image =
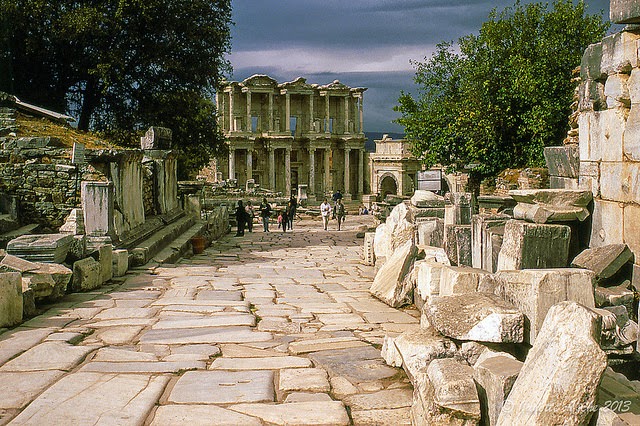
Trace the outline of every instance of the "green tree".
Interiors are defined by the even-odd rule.
[[[171,127],[174,133],[174,143],[182,153],[182,163],[197,167],[208,162],[208,154],[221,148],[222,140],[215,123],[215,108],[212,102],[216,87],[230,67],[223,55],[230,50],[231,0],[61,0],[54,2],[43,0],[0,0],[0,17],[11,25],[0,41],[10,49],[10,68],[12,72],[12,93],[25,100],[68,113],[78,118],[78,129],[99,131],[119,138],[119,142],[135,144],[140,131],[151,125]],[[203,155],[197,158],[185,158],[186,153]],[[7,90],[4,80],[0,80],[0,90]]]
[[[492,176],[509,167],[539,166],[544,164],[543,147],[560,144],[566,132],[574,88],[571,82],[572,70],[579,65],[585,48],[603,37],[609,25],[600,15],[588,15],[583,1],[557,0],[551,6],[547,3],[516,4],[500,12],[494,9],[477,34],[459,38],[457,48],[451,43],[440,43],[432,56],[414,64],[416,71],[414,79],[418,89],[416,97],[402,92],[395,110],[402,114],[396,121],[405,127],[406,137],[414,142],[414,151],[428,165],[440,164],[454,170],[461,170],[472,164],[475,178]]]

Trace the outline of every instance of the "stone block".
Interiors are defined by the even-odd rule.
[[[73,267],[73,276],[71,286],[72,291],[88,291],[100,287],[103,283],[100,263],[90,257],[74,262]]]
[[[630,317],[634,316],[634,312],[633,308],[635,299],[635,294],[633,290],[629,289],[630,285],[628,281],[618,286],[606,287],[597,286],[595,289],[595,303],[597,307],[621,306],[625,307]]]
[[[568,178],[564,177],[550,176],[549,179],[549,185],[551,189],[557,189],[576,190],[581,189],[579,181],[579,178]]]
[[[627,83],[629,76],[628,74],[613,74],[607,77],[605,84],[605,94],[608,107],[613,113],[615,108],[629,108],[630,104],[631,104],[629,91]]]
[[[454,342],[438,333],[434,328],[422,328],[417,330],[409,330],[404,332],[393,340],[393,344],[400,358],[401,362],[398,366],[402,366],[412,383],[420,373],[424,373],[431,362],[436,359],[453,357],[456,351],[456,346]]]
[[[532,269],[517,271],[501,271],[496,273],[495,277],[498,283],[495,293],[514,305],[520,311],[526,316],[524,341],[532,345],[542,326],[549,309],[556,304],[565,301],[574,301],[588,307],[595,307],[594,293],[595,283],[595,274],[589,270],[570,268],[562,268],[560,269]]]
[[[490,273],[481,269],[465,267],[446,266],[442,268],[440,275],[440,281],[439,296],[449,296],[453,295],[477,292],[481,277]]]
[[[504,215],[490,215],[482,214],[472,216],[471,242],[472,246],[472,267],[479,269],[483,269],[493,273],[493,243],[490,232],[496,228],[502,228],[510,216]]]
[[[631,72],[630,76],[627,82],[628,91],[629,91],[631,105],[640,103],[640,68],[634,68]]]
[[[583,207],[549,205],[537,204],[532,204],[518,203],[514,209],[513,214],[514,219],[518,219],[540,224],[551,223],[560,223],[580,221],[584,221],[590,214],[587,208]]]
[[[602,71],[601,65],[602,59],[602,43],[596,43],[590,45],[586,48],[581,61],[581,75],[583,80],[600,80],[606,78],[606,73]]]
[[[81,189],[82,206],[86,235],[91,236],[112,236],[114,233],[114,190],[113,183],[109,182],[93,181],[83,181]]]
[[[601,134],[599,147],[594,147],[593,143],[591,148],[599,150],[597,156],[604,161],[623,161],[623,140],[625,137],[625,131],[627,120],[628,109],[624,109],[611,109],[600,112],[600,118]]]
[[[589,161],[590,155],[590,151],[591,125],[591,118],[595,113],[592,111],[585,111],[580,113],[578,117],[579,141],[579,155],[580,161]]]
[[[524,317],[522,313],[496,295],[489,293],[469,293],[452,296],[432,296],[423,309],[431,325],[443,335],[457,340],[500,343],[522,343],[524,336]]]
[[[374,246],[375,232],[365,232],[364,236],[363,257],[363,264],[370,266],[375,266],[375,255]]]
[[[0,269],[4,271],[11,272],[19,272],[21,273],[38,270],[39,268],[39,264],[8,254],[5,254],[0,261]]]
[[[391,235],[388,227],[386,223],[382,223],[376,227],[374,239],[374,254],[376,258],[388,258],[391,254]]]
[[[370,291],[373,295],[389,305],[393,307],[399,307],[411,302],[411,292],[413,289],[408,287],[405,277],[409,272],[417,253],[416,245],[410,240],[396,250],[380,269],[376,275]]]
[[[581,161],[580,166],[579,188],[578,189],[591,191],[595,200],[600,194],[600,163],[596,162],[585,161]]]
[[[167,150],[171,149],[172,137],[172,130],[168,128],[153,126],[147,130],[144,137],[141,137],[141,149],[146,150]]]
[[[624,132],[623,151],[625,157],[632,161],[640,161],[640,104],[632,104],[631,108],[628,115],[626,125]]]
[[[617,273],[624,264],[633,261],[633,254],[626,244],[613,244],[585,250],[573,259],[571,266],[579,268],[589,269],[595,273],[597,280],[604,280],[611,277]]]
[[[640,3],[636,0],[610,0],[610,19],[613,23],[620,24],[625,24],[640,23]]]
[[[578,191],[562,190],[540,189],[530,189],[528,190],[513,190],[509,191],[509,195],[519,203],[558,206],[565,206],[586,207],[592,200],[592,194],[587,191],[577,190]]]
[[[392,367],[402,367],[402,358],[396,347],[394,342],[395,338],[386,334],[383,340],[383,344],[381,350],[381,355],[384,360],[386,364]]]
[[[23,305],[22,282],[20,273],[14,272],[2,272],[0,275],[0,327],[12,327],[22,322],[23,316]]]
[[[110,280],[113,276],[113,246],[109,244],[100,246],[97,250],[92,253],[91,255],[96,261],[100,263],[101,284],[103,284]]]
[[[597,387],[607,366],[607,357],[600,347],[599,340],[601,325],[600,315],[575,302],[561,302],[550,309],[534,345],[531,349],[499,416],[497,426],[524,425],[549,425],[554,424],[577,425],[586,424],[596,407]]]
[[[429,297],[440,294],[440,280],[441,272],[445,265],[431,260],[421,260],[416,262],[414,266],[417,275],[416,286],[414,290],[414,303],[418,309],[421,309],[428,299]]]
[[[474,380],[478,386],[478,390],[481,407],[482,415],[488,426],[495,426],[499,415],[508,396],[523,365],[523,363],[510,357],[498,355],[486,359],[474,366]]]
[[[33,290],[34,300],[39,301],[45,299],[52,301],[59,299],[65,295],[67,288],[72,276],[72,271],[64,265],[51,263],[36,263],[39,269],[23,273],[23,290],[25,285]]]
[[[601,117],[601,111],[590,111],[581,113],[579,120],[579,143],[580,161],[601,161],[602,157],[601,148],[603,144],[604,137],[603,132],[603,127]],[[583,135],[582,132],[587,132],[587,135]]]
[[[73,208],[66,219],[64,224],[59,228],[59,232],[64,233],[70,233],[74,235],[85,234],[84,218],[82,209],[78,208]]]
[[[601,71],[610,76],[619,73],[629,73],[634,68],[638,66],[638,54],[636,42],[640,35],[627,31],[623,31],[605,37],[602,41],[602,52]]]
[[[630,204],[624,207],[623,218],[623,240],[629,247],[636,257],[640,259],[640,206]]]
[[[444,221],[439,218],[429,218],[427,219],[421,219],[416,221],[417,235],[417,243],[420,245],[424,245],[436,247],[444,247]]]
[[[451,204],[446,206],[445,211],[445,224],[460,225],[469,225],[471,220],[472,212],[472,194],[461,192],[453,192],[449,195]]]
[[[580,158],[579,151],[579,147],[576,145],[563,145],[565,146],[553,147],[546,147],[544,150],[544,155],[547,167],[548,167],[550,176],[573,178],[577,178],[579,175]]]
[[[472,378],[473,368],[462,364],[451,358],[433,360],[429,365],[425,374],[419,374],[414,384],[414,396],[412,408],[413,425],[475,425],[480,423],[480,404],[475,384]]]
[[[445,249],[452,264],[463,266],[472,266],[471,230],[471,225],[445,225]]]
[[[416,207],[421,208],[439,208],[444,207],[445,203],[444,197],[438,195],[430,191],[424,190],[416,190],[410,200],[411,204]]]
[[[498,259],[497,270],[509,270],[563,267],[567,266],[570,244],[571,232],[570,227],[564,225],[534,224],[521,221],[509,220],[505,226],[504,238]]]
[[[602,198],[606,200],[624,202],[640,202],[640,163],[620,162],[602,162],[600,168],[601,168],[600,189]]]
[[[7,245],[6,253],[34,262],[41,262],[60,263],[64,262],[70,247],[74,239],[73,235],[59,233],[61,234],[49,234],[27,235],[21,236],[10,241]]]
[[[594,202],[594,209],[592,217],[592,229],[589,247],[599,247],[604,245],[624,243],[623,233],[624,223],[623,205],[617,202],[613,202],[596,199]]]
[[[113,250],[112,255],[112,269],[114,277],[120,277],[125,275],[128,269],[128,250],[124,249],[116,249],[118,250]]]

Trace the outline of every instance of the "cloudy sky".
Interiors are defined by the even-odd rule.
[[[439,42],[456,40],[460,37],[477,31],[493,8],[501,9],[513,4],[515,0],[240,0],[232,0],[234,26],[232,30],[232,52],[229,58],[234,69],[231,80],[240,81],[256,73],[269,75],[280,82],[290,81],[300,76],[305,77],[309,83],[325,84],[337,79],[351,87],[368,87],[364,98],[365,130],[376,132],[403,132],[402,128],[391,121],[398,116],[393,110],[401,91],[414,92],[412,59],[421,61],[432,53]],[[608,20],[609,0],[586,0],[590,14],[603,10]]]

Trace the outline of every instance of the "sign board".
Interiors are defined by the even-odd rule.
[[[74,141],[72,156],[72,164],[84,164],[86,163],[85,154],[85,145],[81,143],[75,142]]]
[[[438,169],[436,170],[430,170],[417,172],[416,174],[417,190],[442,191],[442,171]]]

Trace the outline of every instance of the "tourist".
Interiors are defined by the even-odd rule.
[[[336,203],[335,210],[335,215],[338,221],[338,222],[337,228],[339,232],[341,229],[341,225],[345,218],[345,207],[341,199],[338,199]]]
[[[369,212],[366,206],[363,206],[363,210],[362,214],[364,215],[368,215],[369,213]]]
[[[237,224],[237,231],[236,236],[244,236],[244,231],[245,225],[247,221],[247,214],[243,204],[242,200],[238,200],[237,207],[235,211],[235,215]]]
[[[277,218],[278,228],[280,228],[282,227],[283,217],[282,211],[280,211]]]
[[[254,216],[255,216],[254,212],[254,208],[250,200],[248,200],[245,207],[245,210],[247,214],[247,228],[250,233],[252,233]]]
[[[334,205],[334,207],[337,202],[337,201],[342,199],[343,197],[340,190],[336,190],[332,196],[332,198]],[[335,212],[334,210],[332,217],[334,220],[335,218]]]
[[[260,206],[260,215],[262,219],[263,227],[264,232],[269,232],[269,221],[271,214],[271,207],[266,198],[263,198],[262,204]]]
[[[293,229],[293,223],[295,216],[297,208],[297,202],[296,197],[292,195],[289,200],[287,208],[288,208],[289,212],[288,216],[287,216],[289,220],[289,229]]]
[[[283,232],[286,232],[289,222],[288,215],[287,207],[286,209],[281,211],[281,215],[282,219],[281,218],[282,228]]]
[[[328,198],[324,198],[324,200],[320,207],[324,229],[324,230],[328,230],[328,226],[329,218],[333,209],[332,208],[327,199]]]

